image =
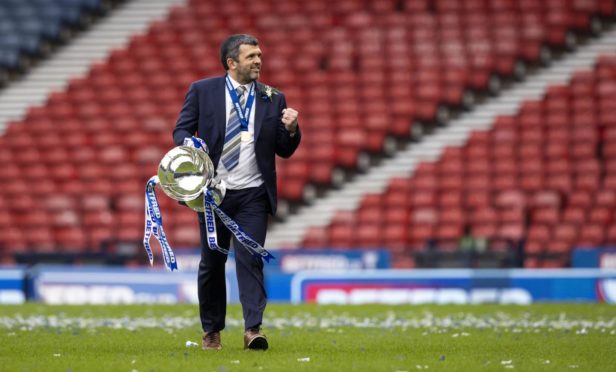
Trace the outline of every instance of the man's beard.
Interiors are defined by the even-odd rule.
[[[260,69],[258,72],[252,70],[254,69],[250,68],[243,71],[239,71],[238,76],[238,77],[241,81],[245,83],[249,83],[255,80],[257,80],[260,74]]]

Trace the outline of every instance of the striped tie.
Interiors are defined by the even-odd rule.
[[[232,107],[226,129],[225,141],[221,158],[221,160],[227,170],[230,171],[238,165],[239,161],[241,138],[240,139],[241,129],[240,120],[235,109]],[[236,91],[240,101],[240,107],[244,108],[245,102],[245,97],[244,93],[246,89],[244,86],[239,86]]]

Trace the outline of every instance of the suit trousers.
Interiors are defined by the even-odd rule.
[[[225,274],[225,265],[228,256],[218,251],[209,249],[203,212],[199,213],[199,220],[201,240],[201,257],[198,274],[198,293],[201,323],[204,332],[217,332],[225,328],[225,323],[227,299]],[[232,239],[235,253],[236,270],[240,299],[243,311],[245,329],[260,328],[267,300],[264,282],[263,267],[263,259],[253,257],[249,251],[240,244],[216,216],[216,221],[218,244],[224,248],[229,248]],[[270,207],[265,184],[258,187],[236,190],[228,190],[219,208],[228,215],[251,237],[257,242],[263,245],[265,241],[268,217]]]

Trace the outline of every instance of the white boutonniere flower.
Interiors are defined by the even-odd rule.
[[[262,94],[262,99],[264,100],[268,100],[272,101],[272,96],[279,94],[279,91],[276,89],[268,85],[262,85],[262,90],[261,88]]]

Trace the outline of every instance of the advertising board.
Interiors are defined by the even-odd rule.
[[[23,268],[17,267],[12,267],[0,266],[0,304],[20,304],[25,302],[25,294],[24,290],[25,284],[25,272]]]
[[[616,303],[616,270],[586,269],[556,269],[526,270],[522,269],[502,270],[441,269],[435,270],[417,269],[415,270],[390,270],[328,273],[318,272],[301,272],[293,277],[291,285],[291,299],[292,303],[349,304],[384,303],[389,304],[465,304],[488,303],[511,304],[528,304],[536,302],[601,302]]]

